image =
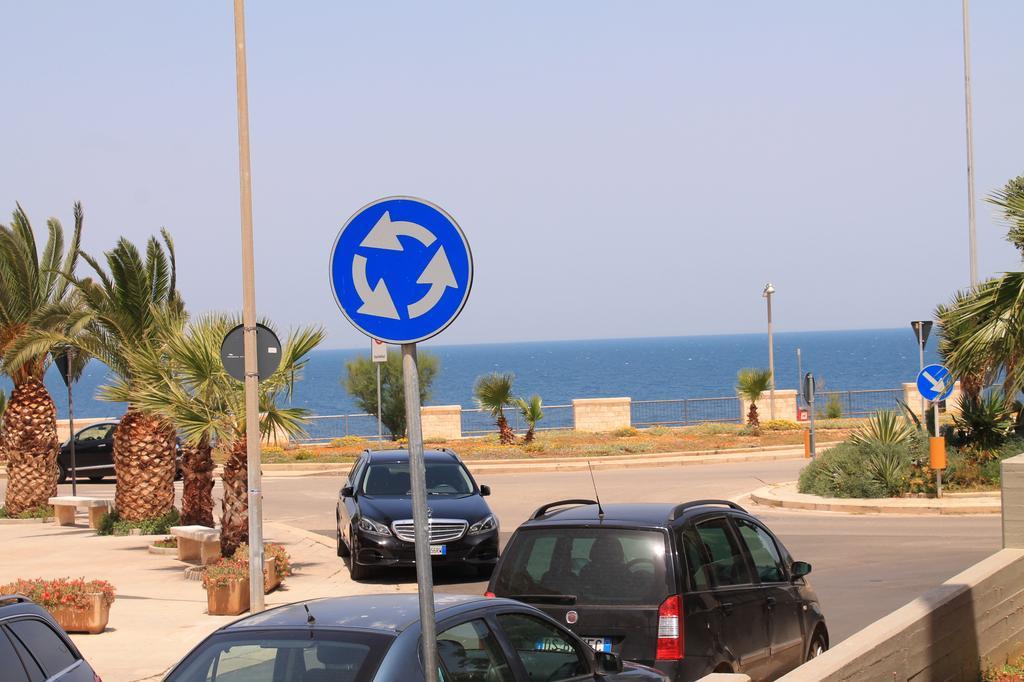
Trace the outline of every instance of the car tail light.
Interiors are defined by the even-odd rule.
[[[94,677],[93,682],[103,682],[101,677],[98,674],[94,672]]]
[[[484,594],[485,598],[494,598],[496,597],[495,593],[494,593],[490,591],[486,591]]]
[[[658,634],[656,660],[680,660],[684,658],[684,635],[682,601],[679,595],[671,595],[663,601],[658,610]]]

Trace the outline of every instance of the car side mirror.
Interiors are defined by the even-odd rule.
[[[491,490],[489,486],[487,485],[480,485],[480,492],[481,496],[487,496],[491,495]]]
[[[615,674],[623,671],[623,664],[621,658],[613,653],[600,651],[602,652],[595,652],[595,660],[597,669],[599,673],[610,674]]]
[[[801,578],[807,575],[811,572],[812,568],[811,564],[803,561],[794,561],[791,567],[791,574],[794,580]]]
[[[352,486],[345,486],[341,488],[340,495],[342,498],[353,497],[354,495],[354,490]]]

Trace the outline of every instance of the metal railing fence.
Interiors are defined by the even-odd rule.
[[[571,405],[543,405],[543,419],[535,427],[535,431],[566,430],[574,429],[574,419]],[[462,420],[462,431],[464,436],[479,435],[496,432],[495,420],[489,411],[477,408],[465,408],[461,410]],[[515,432],[522,433],[526,431],[527,427],[519,410],[512,408],[505,408],[503,412],[507,421]]]
[[[631,422],[634,427],[669,426],[686,426],[709,422],[728,422],[735,423],[739,421],[740,402],[738,397],[724,397],[720,398],[707,398],[636,401],[631,401]]]
[[[841,417],[866,417],[880,410],[900,410],[899,401],[904,399],[904,393],[902,389],[872,389],[870,390],[824,391],[816,394],[814,406],[815,416],[819,418],[827,417],[830,403],[839,407]],[[802,401],[800,406],[806,406]]]

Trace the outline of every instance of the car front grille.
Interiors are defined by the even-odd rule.
[[[465,520],[451,519],[429,519],[429,535],[431,544],[438,544],[456,541],[464,536],[469,525]],[[392,525],[392,529],[396,537],[407,542],[415,542],[414,522],[410,519],[395,521]]]

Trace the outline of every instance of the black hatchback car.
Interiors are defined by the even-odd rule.
[[[773,679],[828,648],[828,630],[816,596],[806,579],[812,566],[793,559],[776,537],[759,521],[734,502],[702,500],[679,504],[615,504],[602,507],[590,500],[567,500],[542,506],[513,534],[491,579],[488,594],[533,603],[559,622],[564,622],[595,649],[619,654],[623,659],[651,665],[677,681],[694,680],[712,672],[743,672],[755,680]]]
[[[408,450],[387,450],[383,451],[366,451],[358,458],[339,493],[336,511],[337,555],[348,558],[352,579],[365,579],[373,570],[386,567],[414,565],[414,532]],[[430,550],[435,566],[470,566],[483,577],[489,576],[498,558],[499,522],[483,498],[491,493],[487,485],[478,485],[457,455],[449,450],[428,450],[424,454],[430,523]]]
[[[243,618],[212,633],[168,673],[163,682],[251,682],[265,680],[279,682],[415,682],[425,678],[420,656],[420,630],[417,594],[391,594],[327,598],[287,605]],[[441,682],[510,682],[604,680],[611,682],[665,681],[662,674],[638,665],[624,664],[613,654],[594,652],[569,631],[529,605],[507,600],[493,600],[470,596],[438,595],[435,602],[437,628],[438,678]]]
[[[5,682],[33,682],[43,680],[51,680],[55,682],[102,682],[71,641],[49,613],[26,597],[18,595],[0,596],[0,678]]]

